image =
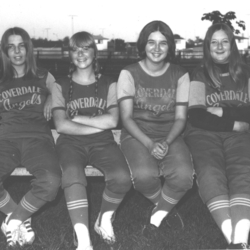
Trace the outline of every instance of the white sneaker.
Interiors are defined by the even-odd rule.
[[[115,243],[116,242],[116,238],[113,230],[113,226],[112,228],[112,231],[109,235],[104,228],[100,226],[100,218],[99,220],[100,215],[101,214],[99,214],[94,226],[94,230],[95,230],[97,234],[99,234],[102,239],[108,244],[111,245]],[[112,226],[112,221],[111,224]]]
[[[89,246],[84,249],[85,250],[94,250],[93,247],[94,246]],[[82,250],[82,247],[81,249],[79,248],[75,249],[78,250]]]
[[[18,227],[14,229],[11,229],[6,222],[6,218],[2,223],[1,228],[1,230],[6,237],[7,241],[7,245],[10,246],[15,246],[18,242],[21,247],[23,244],[23,240],[21,236],[20,238],[20,228]]]
[[[73,230],[73,242],[74,246],[78,247],[78,240],[75,230]]]
[[[34,242],[35,238],[35,234],[31,226],[31,218],[28,218],[27,220],[23,222],[20,226],[20,231],[25,244],[30,244],[30,245]]]

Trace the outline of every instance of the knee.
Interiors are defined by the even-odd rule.
[[[87,184],[84,169],[82,168],[83,167],[79,168],[75,166],[70,166],[68,167],[63,169],[62,178],[62,187],[63,189],[67,187],[71,186],[75,184],[80,184],[84,186],[88,185]]]
[[[116,193],[122,194],[127,193],[130,189],[132,185],[132,183],[131,178],[129,173],[125,174],[120,174],[114,177],[115,178],[106,179],[106,185],[109,190]]]
[[[52,201],[56,196],[61,184],[61,176],[50,173],[47,171],[36,177],[32,184],[34,193],[35,192],[40,193],[39,196],[41,196],[40,198],[47,201]]]
[[[155,171],[149,170],[151,171],[144,171],[138,172],[138,173],[133,175],[132,181],[135,189],[139,191],[140,191],[153,190],[154,188],[154,187],[159,185],[159,171]]]
[[[182,191],[186,191],[192,188],[193,184],[194,171],[190,168],[177,168],[175,172],[172,174],[170,178],[169,177],[165,177],[169,187],[174,190]]]

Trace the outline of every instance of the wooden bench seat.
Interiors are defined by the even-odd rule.
[[[85,169],[86,176],[103,176],[102,172],[95,168],[91,166],[87,166]],[[31,174],[25,168],[19,167],[21,168],[16,168],[12,173],[11,175],[14,176],[31,176]],[[114,137],[114,138],[118,145],[119,143],[120,145],[120,130],[112,130]],[[55,143],[59,135],[56,131],[57,130],[52,129],[52,134],[54,138],[55,141]]]

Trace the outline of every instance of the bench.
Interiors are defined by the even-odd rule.
[[[87,166],[85,169],[86,176],[103,176],[103,173],[97,169],[91,166]],[[31,176],[31,174],[25,169],[27,168],[19,167],[13,171],[11,175],[14,176]],[[112,130],[114,137],[114,138],[118,145],[120,144],[120,135],[121,131],[119,130]],[[55,143],[59,135],[55,129],[53,129],[51,130],[55,141]]]

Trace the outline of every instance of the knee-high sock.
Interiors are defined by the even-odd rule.
[[[7,191],[5,189],[4,194],[1,200],[0,201],[0,211],[7,215],[13,213],[17,206],[17,205],[13,200]]]
[[[64,192],[67,206],[71,220],[73,226],[77,236],[78,240],[78,247],[79,249],[85,247],[90,246],[91,242],[89,232],[88,210],[88,203],[86,189],[83,185],[79,184],[74,184],[64,189]]]
[[[158,203],[157,206],[153,209],[152,214],[149,222],[157,227],[159,227],[162,221],[171,210],[178,202],[180,200],[177,200],[168,196],[165,194],[163,189],[162,189],[160,198]]]
[[[232,240],[234,244],[243,243],[248,243],[248,238],[250,226],[250,195],[238,194],[230,197],[230,212],[231,214],[233,231],[232,236]]]
[[[220,228],[228,243],[231,243],[232,231],[232,224],[230,210],[229,203],[229,199],[228,195],[220,195],[222,196],[218,196],[212,199],[207,202],[207,206],[212,216],[219,228]]]
[[[10,217],[10,220],[13,219],[24,221],[29,218],[32,214],[39,210],[43,205],[47,203],[47,202],[36,197],[29,191],[22,199]]]
[[[14,228],[20,225],[21,225],[22,222],[29,218],[33,214],[41,207],[47,202],[36,197],[29,191],[22,199],[10,216],[8,222],[9,220],[9,226]]]
[[[159,187],[159,189],[155,192],[152,194],[142,194],[147,198],[155,205],[157,205],[160,199],[161,195],[161,187]]]
[[[107,189],[107,187],[106,187],[103,193],[102,199],[101,210],[100,208],[99,222],[100,226],[104,228],[107,233],[111,235],[113,234],[112,219],[112,217],[114,213],[115,212],[122,201],[125,195],[126,194],[120,194],[114,193]]]
[[[89,232],[89,223],[88,206],[88,202],[86,189],[83,185],[79,184],[73,184],[73,185],[64,189],[64,193],[70,218],[78,239],[78,247],[79,249],[85,247],[90,246],[91,242]]]

